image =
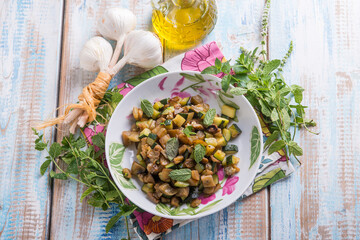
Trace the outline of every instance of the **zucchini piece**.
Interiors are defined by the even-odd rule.
[[[178,181],[176,182],[175,182],[174,186],[176,187],[180,187],[180,188],[184,187],[188,187],[189,185],[189,183],[188,182]]]
[[[153,106],[155,110],[160,110],[164,107],[164,103],[163,105],[162,103],[158,101],[159,102],[156,102]]]
[[[172,162],[168,164],[165,166],[165,168],[170,169],[175,169],[176,167],[176,165]]]
[[[206,156],[209,156],[214,152],[215,148],[213,145],[207,145],[206,148]]]
[[[223,105],[221,109],[221,113],[229,117],[229,118],[233,118],[231,119],[235,118],[236,114],[236,109],[232,107],[227,105]]]
[[[166,115],[170,113],[175,111],[175,110],[174,106],[170,106],[166,108],[162,113],[162,115]]]
[[[154,149],[156,145],[159,145],[155,142],[151,147],[153,149]],[[158,163],[158,162],[157,161],[157,163]]]
[[[196,114],[196,118],[204,119],[206,113],[203,111],[201,111]]]
[[[188,117],[188,113],[179,113],[179,115],[183,117],[185,119],[189,118]]]
[[[189,157],[190,153],[188,149],[187,148],[183,154],[184,159],[187,159]]]
[[[149,127],[148,121],[146,120],[144,121],[138,121],[136,122],[136,126],[141,129],[144,129]]]
[[[145,162],[140,154],[136,155],[137,159],[139,162],[139,164],[145,168],[146,168],[146,162]]]
[[[153,133],[150,133],[147,138],[147,143],[148,145],[153,146],[154,144],[155,142],[156,144],[157,135]]]
[[[174,124],[178,126],[179,127],[181,127],[185,122],[186,121],[185,118],[184,119],[181,115],[177,114],[175,118],[173,120]]]
[[[169,119],[164,121],[164,125],[167,130],[173,129],[173,125],[172,120]]]
[[[222,162],[223,166],[224,164],[225,162],[225,166],[227,166],[236,165],[239,161],[240,159],[237,157],[233,155],[231,155],[227,157],[225,161],[225,158]]]
[[[205,133],[205,138],[213,138],[214,137],[213,134],[206,132]]]
[[[235,145],[226,145],[223,149],[223,150],[225,153],[226,154],[234,154],[238,152],[238,147]]]
[[[204,170],[204,166],[200,163],[197,163],[195,166],[195,170],[196,170],[200,173]]]
[[[230,133],[231,131],[231,136],[232,138],[236,138],[238,136],[242,133],[241,129],[235,124],[233,124],[233,125],[229,127]]]
[[[147,183],[143,185],[141,189],[143,192],[147,193],[151,192],[152,194],[154,191],[154,184],[150,183]]]
[[[140,132],[139,138],[141,139],[145,137],[149,137],[148,136],[151,132],[151,130],[147,128],[144,129],[144,130]]]
[[[216,138],[210,137],[212,138],[206,138],[204,139],[207,144],[210,145],[214,146],[215,148],[217,146],[217,142]]]
[[[161,104],[166,105],[168,102],[168,98],[167,98],[160,100],[160,102]]]
[[[190,98],[188,97],[186,97],[184,98],[180,101],[180,103],[183,107],[184,106],[187,104]]]
[[[222,128],[226,127],[229,122],[229,120],[221,117],[214,117],[213,124],[220,128]]]
[[[219,183],[219,179],[217,174],[213,174],[215,175],[212,175],[214,183],[215,183],[215,185]]]
[[[222,132],[224,137],[227,142],[229,142],[231,139],[231,133],[229,129],[224,128]]]
[[[157,119],[160,115],[160,112],[158,110],[154,109],[152,117],[153,119]]]
[[[227,142],[223,136],[221,137],[216,139],[217,141],[217,146],[226,146]]]
[[[227,116],[223,114],[222,113],[220,117],[230,120],[231,119]]]
[[[189,112],[187,116],[187,121],[190,122],[193,118],[195,113],[193,112]]]
[[[225,157],[225,153],[223,151],[219,150],[217,150],[214,155],[214,157],[220,161],[224,161],[223,160]]]

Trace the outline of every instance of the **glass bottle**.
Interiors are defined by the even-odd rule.
[[[154,29],[160,38],[165,40],[175,49],[182,49],[190,47],[198,42],[211,32],[215,25],[217,18],[217,9],[215,0],[152,0],[153,13],[152,14],[152,21]]]

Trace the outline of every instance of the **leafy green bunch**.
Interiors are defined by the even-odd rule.
[[[60,143],[55,142],[51,144],[45,140],[42,134],[33,129],[34,132],[37,137],[35,141],[35,149],[39,151],[46,151],[48,155],[45,162],[41,165],[40,170],[41,175],[44,175],[51,165],[52,162],[57,171],[50,170],[50,177],[55,179],[66,180],[70,178],[86,186],[87,188],[80,197],[81,202],[88,196],[87,203],[92,206],[96,207],[100,207],[104,210],[107,210],[111,204],[117,204],[120,210],[119,213],[111,218],[106,227],[106,232],[108,232],[121,217],[125,217],[125,222],[127,227],[127,218],[137,207],[133,204],[124,202],[125,197],[116,186],[110,175],[108,168],[104,164],[104,160],[105,138],[103,133],[98,133],[92,137],[93,145],[88,145],[82,136],[75,137],[74,135],[65,136]],[[128,231],[128,237],[130,240],[129,229]],[[61,159],[61,165],[59,162]]]
[[[217,58],[214,66],[210,66],[202,71],[203,74],[215,74],[224,73],[221,83],[222,91],[229,97],[244,95],[256,110],[261,113],[264,121],[269,127],[271,134],[266,141],[264,147],[269,147],[268,154],[284,149],[288,160],[292,154],[298,161],[297,157],[303,154],[302,148],[294,141],[297,129],[303,127],[311,132],[308,127],[317,125],[314,121],[305,118],[305,110],[307,106],[302,105],[303,95],[304,90],[301,86],[293,84],[289,86],[286,82],[282,74],[282,68],[285,64],[293,49],[292,41],[288,51],[282,60],[277,59],[271,60],[266,59],[267,56],[265,43],[267,32],[268,17],[270,1],[267,1],[264,12],[262,24],[262,39],[261,43],[262,49],[258,55],[257,48],[251,52],[241,48],[242,52],[234,65],[230,65],[230,61],[222,62]]]

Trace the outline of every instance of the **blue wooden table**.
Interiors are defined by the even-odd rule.
[[[303,101],[310,106],[308,113],[319,125],[314,129],[321,132],[320,137],[303,132],[297,137],[304,149],[303,166],[289,178],[266,189],[213,215],[196,221],[167,235],[165,239],[336,239],[360,239],[360,56],[360,0],[272,0],[269,35],[267,41],[270,58],[281,58],[285,53],[290,41],[294,40],[294,52],[284,70],[285,77],[293,84],[301,84],[306,90]],[[79,52],[86,40],[96,34],[96,22],[107,7],[120,6],[129,8],[137,15],[138,29],[151,29],[151,8],[150,0],[0,0],[0,212],[0,239],[98,239],[109,238],[118,239],[126,235],[124,225],[121,221],[110,233],[105,234],[105,225],[116,209],[105,211],[93,208],[79,201],[83,188],[72,181],[50,181],[47,176],[40,177],[39,168],[45,156],[34,150],[34,137],[30,128],[38,120],[55,116],[55,108],[74,101],[84,86],[94,80],[94,74],[83,71],[79,66]],[[260,37],[261,18],[264,1],[244,0],[218,0],[218,21],[214,30],[203,42],[216,40],[228,60],[238,57],[240,45],[250,49],[259,45]],[[142,71],[138,68],[125,67],[112,82],[112,86]],[[171,44],[164,42],[165,60],[179,53],[171,48]],[[62,136],[61,128],[56,135],[49,129],[45,138],[55,140]]]

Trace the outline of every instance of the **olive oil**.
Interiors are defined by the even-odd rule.
[[[197,43],[210,33],[214,27],[217,19],[217,10],[215,0],[153,0],[152,3],[153,6],[152,21],[154,29],[161,39],[163,39],[170,43],[171,47],[177,49],[185,49]]]

